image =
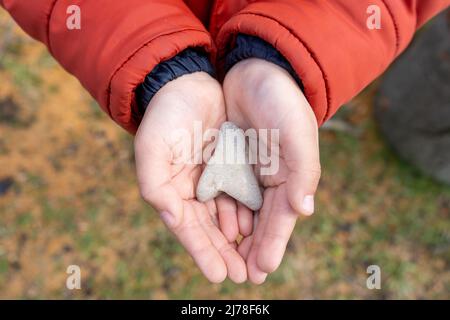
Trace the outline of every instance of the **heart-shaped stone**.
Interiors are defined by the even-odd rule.
[[[249,149],[242,129],[241,129],[231,122],[224,122],[221,126],[216,147],[212,156],[209,160],[201,176],[197,187],[196,194],[199,201],[204,202],[213,199],[223,192],[229,195],[243,204],[253,211],[257,211],[261,208],[263,201],[260,188],[249,160]]]

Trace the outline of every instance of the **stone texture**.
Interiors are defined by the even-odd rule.
[[[254,174],[253,169],[248,160],[248,149],[243,131],[231,122],[226,122],[221,125],[217,144],[213,155],[210,159],[201,176],[198,184],[196,193],[198,200],[204,202],[213,199],[223,192],[226,193],[255,212],[261,208],[263,200],[258,182]]]
[[[418,167],[422,171],[440,181],[450,184],[450,20],[449,9],[434,19],[430,24],[425,26],[417,35],[409,49],[393,64],[384,77],[375,104],[375,115],[382,133],[398,154],[407,161]]]

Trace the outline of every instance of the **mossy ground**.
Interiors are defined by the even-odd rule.
[[[219,285],[212,285],[203,278],[192,261],[165,228],[155,213],[139,198],[133,161],[132,138],[104,115],[78,82],[59,67],[42,46],[20,31],[5,12],[0,11],[0,298],[291,298],[295,299],[310,298],[450,298],[450,188],[433,182],[392,154],[379,135],[371,115],[372,98],[376,85],[372,86],[355,99],[338,115],[356,128],[360,135],[328,131],[321,131],[321,152],[323,175],[317,197],[317,214],[311,218],[300,220],[292,237],[282,266],[261,286],[235,285],[228,281]],[[82,290],[70,291],[65,288],[66,269],[69,264],[78,264],[82,271]],[[366,267],[372,264],[380,265],[382,273],[382,290],[366,289]]]

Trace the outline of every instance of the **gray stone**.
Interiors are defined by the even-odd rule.
[[[223,192],[229,195],[243,204],[253,211],[257,211],[261,208],[263,200],[258,182],[253,171],[252,165],[249,163],[248,148],[243,131],[231,122],[225,122],[221,126],[216,147],[212,156],[209,160],[201,176],[197,187],[196,194],[199,201],[204,202],[213,199]]]
[[[403,158],[419,168],[425,173],[442,182],[450,183],[450,18],[448,10],[437,17],[418,33],[411,46],[391,67],[383,78],[375,103],[375,115],[379,124],[380,130],[397,153]]]

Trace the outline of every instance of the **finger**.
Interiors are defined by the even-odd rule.
[[[237,248],[238,252],[242,257],[243,259],[247,261],[249,253],[252,244],[253,238],[253,234],[242,239]]]
[[[253,239],[253,234],[250,234],[242,239],[238,246],[238,251],[241,256],[247,261],[249,253],[250,250],[252,245]],[[252,230],[256,229],[257,224],[258,226],[259,217],[259,213],[257,212],[253,214],[252,223],[252,227],[251,225]]]
[[[257,263],[257,258],[259,250],[264,250],[264,248],[261,248],[261,242],[263,234],[267,224],[267,218],[271,208],[274,195],[274,189],[269,188],[264,191],[264,201],[263,206],[260,211],[258,215],[258,219],[256,227],[254,228],[253,239],[247,260],[248,277],[251,282],[255,284],[262,284],[265,280],[267,276],[267,273],[260,269]]]
[[[214,283],[220,283],[227,277],[227,268],[222,257],[216,248],[212,243],[209,237],[200,223],[194,210],[192,204],[185,202],[184,207],[184,218],[181,224],[175,227],[168,225],[169,229],[174,233],[180,242],[186,249],[202,272],[208,280]]]
[[[175,226],[181,223],[183,219],[183,205],[182,200],[176,189],[171,183],[170,151],[164,143],[159,139],[155,139],[150,142],[145,139],[135,139],[135,148],[136,168],[140,192],[143,199],[154,207],[158,211],[163,212],[169,212],[173,215]]]
[[[248,208],[244,205],[238,202],[237,205],[237,213],[239,229],[239,233],[244,236],[248,236],[252,233],[253,227],[253,212]]]
[[[320,178],[320,171],[316,170],[307,170],[301,171],[301,170],[295,173],[291,173],[288,179],[286,186],[287,186],[288,200],[291,206],[295,212],[300,213],[306,216],[309,216],[313,214],[315,210],[315,194]]]
[[[305,102],[299,106],[305,110],[292,117],[286,117],[280,135],[280,142],[284,149],[284,159],[290,173],[287,182],[288,199],[290,204],[295,211],[307,215],[311,215],[314,211],[314,197],[320,177],[321,172],[317,124],[314,118],[311,108],[304,97]],[[304,124],[299,127],[298,123]]]
[[[243,259],[247,261],[249,253],[253,240],[253,234],[251,234],[243,238],[239,244],[237,249],[239,253],[243,258]],[[257,213],[253,214],[252,223],[252,227],[251,225],[252,230],[257,228],[256,227],[257,223],[258,225],[258,219],[259,215],[260,214]]]
[[[210,240],[222,257],[226,265],[228,271],[228,275],[231,280],[236,283],[241,283],[247,280],[247,272],[245,263],[243,259],[220,231],[212,222],[205,206],[199,203],[194,203],[194,209],[203,229],[208,236]]]
[[[274,272],[279,267],[285,252],[287,244],[294,229],[298,216],[291,207],[287,198],[285,183],[278,187],[274,196],[272,208],[268,214],[266,227],[260,243],[261,249],[258,253],[257,258],[257,264],[262,271],[269,273]]]
[[[229,242],[235,241],[239,233],[239,228],[238,224],[237,211],[236,201],[229,196],[225,194],[220,194],[216,199],[216,204],[219,218],[219,222],[220,228],[223,233],[228,241]]]
[[[208,212],[212,220],[212,221],[217,228],[220,228],[220,224],[219,224],[217,208],[215,200],[211,200],[206,202],[205,202]]]

